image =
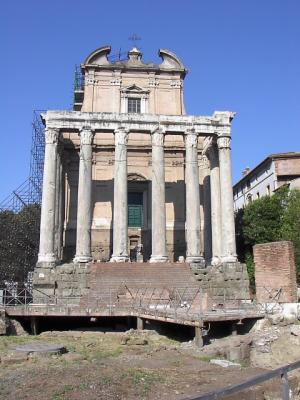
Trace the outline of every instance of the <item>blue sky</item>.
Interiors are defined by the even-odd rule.
[[[72,89],[75,64],[79,64],[92,50],[106,44],[112,44],[112,54],[120,49],[127,51],[131,45],[127,38],[134,32],[143,38],[139,43],[144,55],[144,60],[158,62],[157,48],[168,48],[177,53],[189,70],[185,83],[185,103],[188,114],[211,115],[214,110],[229,110],[237,112],[232,131],[233,182],[237,182],[243,168],[247,166],[253,167],[270,153],[300,150],[300,0],[295,0],[139,0],[115,1],[88,0],[84,2],[77,0],[25,0],[2,2],[0,13],[1,60],[0,71],[2,89],[0,98],[1,132],[0,161],[0,201],[27,178],[29,170],[32,113],[34,109],[69,109],[72,102]]]

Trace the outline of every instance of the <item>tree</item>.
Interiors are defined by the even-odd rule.
[[[253,246],[256,244],[282,240],[293,240],[296,250],[296,237],[299,241],[299,264],[300,262],[300,240],[299,235],[300,229],[300,221],[297,227],[295,222],[292,228],[291,223],[294,219],[300,220],[300,195],[296,196],[285,186],[277,190],[273,196],[266,196],[256,200],[246,206],[244,210],[240,210],[236,215],[237,249],[240,260],[246,263],[251,285],[254,286],[255,275],[253,257]],[[296,199],[299,200],[299,209],[295,207]]]
[[[289,240],[293,242],[295,251],[295,260],[297,268],[297,277],[300,282],[300,190],[291,190],[289,194],[288,203],[285,211],[283,215],[281,229],[281,236],[282,240]]]
[[[289,197],[289,192],[287,187],[281,187],[272,197],[266,196],[254,201],[245,207],[243,218],[243,234],[245,242],[245,246],[249,249],[249,245],[251,247],[256,244],[281,240],[281,227],[283,218]]]

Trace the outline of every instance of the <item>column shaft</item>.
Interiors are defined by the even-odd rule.
[[[61,228],[62,206],[62,159],[61,148],[58,148],[57,154],[56,169],[56,189],[55,212],[55,252],[57,260],[61,260],[61,239],[62,237],[61,232],[62,226]]]
[[[128,251],[128,204],[127,200],[128,196],[127,190],[127,147],[128,129],[120,128],[115,131],[115,161],[114,184],[114,204],[113,227],[113,254],[111,258],[111,262],[126,262],[129,260]]]
[[[92,209],[91,200],[92,202],[92,150],[93,132],[88,128],[83,128],[80,133],[80,155],[79,168],[78,191],[77,218],[76,254],[74,260],[74,262],[84,263],[92,261],[91,250],[91,231]]]
[[[168,259],[166,247],[166,218],[165,195],[165,176],[164,153],[164,134],[163,129],[159,128],[152,132],[152,253],[150,262],[166,262]]]
[[[186,196],[186,240],[187,248],[186,261],[190,263],[205,263],[202,255],[201,254],[200,220],[200,204],[199,181],[198,150],[198,143],[197,134],[193,131],[187,131],[185,139],[185,147],[186,151],[185,164],[185,174]]]
[[[60,172],[60,196],[59,200],[60,208],[60,213],[58,227],[59,225],[59,234],[58,241],[60,245],[59,252],[59,259],[63,261],[63,242],[64,234],[63,236],[64,231],[65,215],[65,172],[64,165],[62,157],[62,153],[61,155]]]
[[[222,238],[222,262],[237,262],[236,249],[235,233],[234,214],[233,194],[232,187],[231,164],[230,145],[230,137],[220,136],[217,141],[219,150],[220,178],[221,203]]]
[[[219,160],[218,153],[218,149],[216,145],[212,145],[208,150],[208,152],[210,163],[210,175],[211,197],[211,219],[212,241],[212,256],[211,265],[219,265],[221,261],[222,245],[222,238],[221,215],[221,202],[220,179]]]
[[[56,169],[57,153],[57,148],[59,133],[58,129],[47,128],[45,132],[45,153],[44,164],[43,187],[41,214],[40,237],[40,244],[39,249],[38,262],[53,263],[56,261],[55,250],[55,212],[56,190],[56,177],[57,173]]]

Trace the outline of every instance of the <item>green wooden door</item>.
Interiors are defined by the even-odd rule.
[[[129,192],[128,195],[128,226],[131,227],[142,227],[143,225],[143,193],[137,192]]]

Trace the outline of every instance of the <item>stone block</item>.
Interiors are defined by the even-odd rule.
[[[8,322],[5,314],[5,311],[0,311],[0,335],[6,335],[8,326]]]
[[[20,336],[27,336],[28,334],[29,333],[25,330],[20,322],[14,319],[8,319],[8,323],[7,334],[11,335]]]
[[[2,356],[1,357],[1,363],[5,365],[20,363],[24,362],[28,360],[28,353],[23,353],[15,351],[12,351]]]

